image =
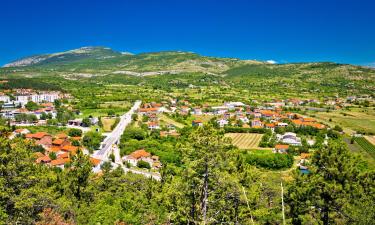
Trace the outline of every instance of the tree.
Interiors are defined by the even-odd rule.
[[[83,141],[83,145],[87,147],[90,151],[92,151],[99,148],[102,140],[102,138],[101,134],[97,132],[96,132],[91,131],[87,132],[83,138],[82,143]]]
[[[295,180],[288,190],[286,201],[290,208],[290,214],[293,224],[302,224],[308,221],[318,220],[316,222],[324,224],[332,224],[336,221],[349,222],[353,220],[352,211],[353,205],[360,205],[359,196],[369,196],[364,187],[369,185],[362,182],[360,168],[358,165],[362,163],[352,156],[346,147],[340,140],[330,141],[329,146],[317,150],[312,160],[312,165],[308,169],[312,172],[308,175],[304,175],[300,173],[296,173]]]
[[[81,137],[82,135],[82,130],[75,128],[73,128],[69,130],[68,135],[72,137]]]
[[[38,109],[40,108],[38,104],[32,101],[30,101],[25,104],[25,108],[29,110],[29,111],[33,111]]]
[[[137,167],[142,168],[150,169],[151,167],[149,163],[145,161],[141,160],[140,159],[137,163]]]
[[[69,170],[67,170],[65,178],[67,181],[67,185],[65,189],[65,191],[68,195],[71,194],[78,200],[78,205],[82,204],[81,203],[80,201],[85,195],[86,187],[88,186],[90,174],[91,174],[92,168],[91,163],[88,156],[85,155],[79,150],[76,155],[72,157],[72,161]]]
[[[87,118],[83,118],[82,121],[82,125],[83,127],[87,127],[91,126],[91,122],[90,118],[86,117]]]
[[[51,204],[56,197],[55,193],[48,183],[52,175],[48,168],[38,165],[34,163],[35,158],[32,155],[32,151],[30,151],[34,145],[26,141],[19,139],[9,140],[2,137],[0,139],[0,160],[1,164],[0,169],[0,185],[1,189],[0,202],[0,224],[4,223],[5,224],[32,224],[42,210],[44,205]]]

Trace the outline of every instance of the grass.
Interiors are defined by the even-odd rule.
[[[171,124],[178,128],[183,128],[185,125],[178,122],[174,120],[163,114],[162,113],[159,117],[160,121],[163,121],[167,124]]]
[[[103,117],[102,116],[101,121],[103,125],[103,128],[104,132],[110,132],[112,130],[111,127],[115,122],[116,120],[116,118]]]
[[[355,131],[362,131],[368,133],[375,133],[375,115],[372,114],[372,111],[361,111],[355,110],[351,111],[337,110],[339,111],[325,112],[318,112],[315,114],[317,119],[321,120],[329,124],[335,124],[339,125],[343,127],[345,132],[349,133],[353,133]]]
[[[261,149],[258,147],[260,142],[263,135],[264,134],[245,133],[228,133],[224,135],[226,136],[224,137],[228,137],[232,139],[232,144],[236,146],[240,149]]]
[[[67,134],[69,129],[64,127],[50,126],[27,126],[23,127],[16,127],[19,128],[23,128],[28,129],[31,133],[42,132],[46,132],[52,135],[55,135],[59,133],[65,133]]]

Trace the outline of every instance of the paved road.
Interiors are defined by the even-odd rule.
[[[131,118],[133,113],[140,107],[141,103],[141,101],[136,101],[131,109],[126,113],[120,117],[120,121],[116,127],[103,141],[101,145],[101,149],[99,151],[95,152],[94,157],[103,160],[108,160],[108,158],[111,152],[112,148],[113,145],[119,142],[120,138],[123,133],[125,129],[131,122],[132,118]]]

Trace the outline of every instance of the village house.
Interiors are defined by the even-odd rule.
[[[32,133],[26,134],[26,138],[29,139],[35,140],[36,142],[36,144],[41,145],[45,148],[48,148],[52,146],[52,136],[49,134],[45,132],[36,132],[38,133],[30,134]]]
[[[147,123],[149,129],[151,130],[160,129],[159,123],[155,121],[151,121]]]
[[[275,146],[273,152],[276,153],[280,153],[284,154],[287,153],[288,149],[289,149],[289,145],[285,144],[278,144],[276,145]]]
[[[251,127],[254,128],[263,128],[263,123],[260,119],[256,118],[252,120],[251,121]]]
[[[123,157],[123,160],[130,164],[132,166],[137,166],[138,162],[141,161],[147,162],[152,168],[160,168],[161,165],[157,156],[151,156],[151,154],[143,149],[139,149],[141,150],[137,150],[128,155]]]
[[[217,120],[217,122],[219,126],[219,127],[223,127],[227,125],[229,124],[227,123],[229,123],[227,119],[222,119],[224,118]]]
[[[192,126],[199,126],[199,127],[203,126],[203,122],[200,120],[193,120],[192,122]]]
[[[277,134],[277,138],[279,142],[295,146],[301,146],[301,140],[295,133],[289,132],[284,133],[286,134],[280,135],[282,134]]]

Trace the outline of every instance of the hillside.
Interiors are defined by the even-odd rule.
[[[297,93],[305,92],[314,93],[320,93],[324,92],[349,94],[354,93],[372,93],[375,89],[375,70],[358,66],[325,62],[317,63],[270,64],[265,62],[250,60],[243,60],[232,58],[223,58],[202,56],[196,53],[175,51],[156,52],[136,54],[126,54],[103,47],[84,47],[79,49],[60,53],[41,55],[24,58],[11,63],[0,69],[0,76],[4,78],[35,78],[52,77],[70,80],[97,82],[130,84],[150,84],[159,88],[176,86],[181,87],[186,87],[190,84],[197,85],[228,85],[261,92],[271,90],[283,93],[293,91]],[[48,78],[42,81],[47,82]]]

